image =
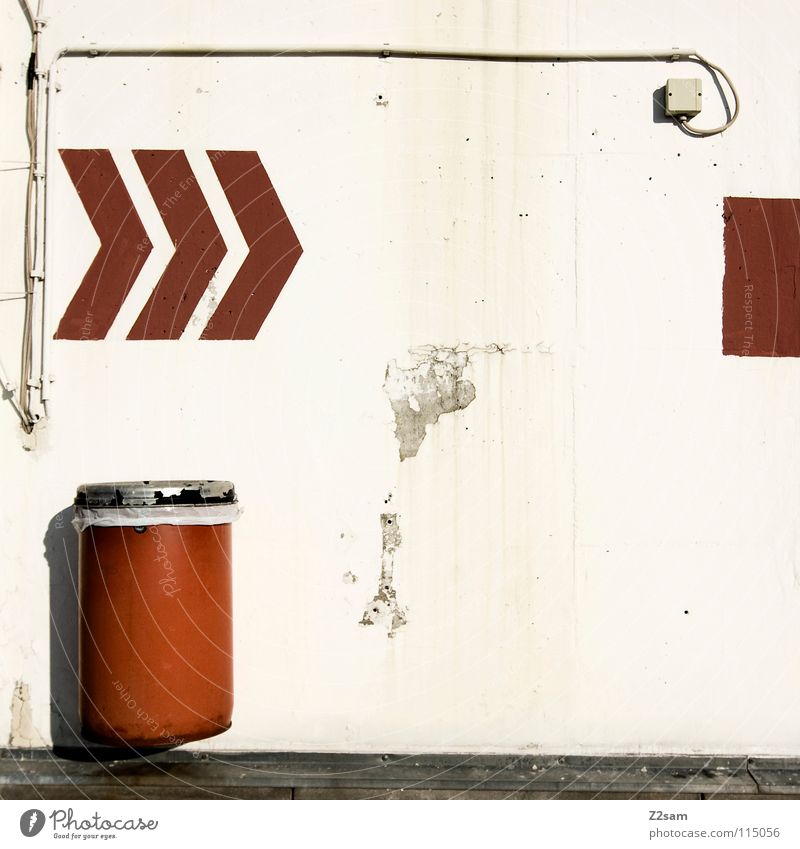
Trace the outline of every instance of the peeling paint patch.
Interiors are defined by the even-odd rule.
[[[352,584],[357,583],[358,579],[356,575],[350,571],[348,571],[343,574],[342,579],[345,584]]]
[[[202,318],[196,314],[192,316],[190,323],[193,327],[203,323],[204,327],[217,310],[219,304],[218,300],[217,281],[217,273],[212,276],[206,291],[203,296],[205,303],[201,303],[201,308],[205,311],[206,315]]]
[[[381,514],[382,544],[381,574],[377,593],[366,608],[360,623],[362,625],[384,624],[387,628],[389,638],[394,637],[395,631],[407,622],[406,615],[407,611],[398,604],[395,590],[393,586],[394,555],[402,540],[396,514]]]
[[[415,457],[426,434],[426,426],[435,424],[441,415],[464,409],[476,398],[475,386],[463,377],[463,372],[469,362],[468,352],[450,348],[431,347],[412,352],[421,362],[408,369],[400,368],[394,360],[387,365],[384,387],[395,415],[395,434],[400,446],[399,451],[401,461],[411,457]]]
[[[36,730],[33,724],[30,700],[30,687],[22,681],[17,681],[13,693],[11,705],[11,728],[9,736],[9,746],[20,747],[29,747],[46,745]]]

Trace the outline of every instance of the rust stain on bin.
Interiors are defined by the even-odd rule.
[[[723,354],[741,356],[800,357],[800,296],[798,292],[798,269],[800,265],[800,201],[789,199],[727,197],[725,201],[725,273],[723,285]]]
[[[233,704],[232,651],[231,525],[205,526],[153,525],[141,531],[132,527],[91,527],[79,534],[81,627],[79,637],[82,733],[89,739],[113,745],[170,746],[216,735],[230,728]]]

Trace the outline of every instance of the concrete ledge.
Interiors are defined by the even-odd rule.
[[[749,767],[752,776],[757,785],[761,795],[788,797],[794,796],[800,798],[800,761],[793,759],[758,758],[751,760]]]
[[[55,752],[47,749],[4,749],[0,755],[0,798],[278,798],[660,798],[800,798],[800,760],[683,756],[548,757],[497,755],[386,755],[331,753],[269,753],[235,752],[195,753],[179,750],[143,754],[103,749],[80,749]]]

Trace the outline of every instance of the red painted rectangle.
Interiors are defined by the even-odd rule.
[[[798,290],[798,269],[800,265],[800,200],[790,199],[727,197],[725,201],[724,221],[725,273],[723,284],[723,354],[741,356],[800,357],[800,294]]]

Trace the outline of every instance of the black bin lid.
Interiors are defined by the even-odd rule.
[[[207,505],[236,503],[237,499],[233,483],[226,481],[198,480],[191,481],[179,480],[108,482],[101,483],[83,484],[78,487],[74,503],[78,507],[100,508],[107,507],[151,507],[181,505]]]

